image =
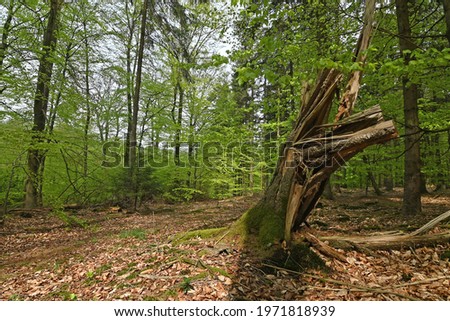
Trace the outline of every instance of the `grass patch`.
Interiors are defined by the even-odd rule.
[[[127,264],[127,267],[117,272],[117,275],[120,276],[125,276],[126,274],[125,280],[128,280],[133,279],[139,276],[140,272],[135,269],[135,266],[138,264],[134,262]]]
[[[173,289],[167,289],[161,296],[161,301],[166,301],[169,299],[167,298],[172,298],[176,300],[178,296],[178,294],[177,290]]]
[[[147,233],[145,230],[141,229],[134,229],[130,230],[122,231],[119,236],[121,238],[135,238],[141,240],[142,240],[146,239],[147,235]]]
[[[62,210],[56,209],[54,209],[51,214],[60,220],[66,225],[70,228],[87,228],[89,225],[87,221],[85,220],[69,214]]]
[[[11,295],[8,299],[8,301],[22,301],[23,299],[21,295],[19,294],[15,294]]]
[[[70,285],[68,283],[64,283],[59,290],[49,293],[51,294],[49,295],[55,298],[60,298],[65,301],[74,301],[78,300],[77,296],[76,294],[69,291],[69,289]]]
[[[87,271],[86,273],[86,277],[85,284],[88,285],[92,285],[98,282],[98,281],[96,277],[100,275],[104,272],[110,269],[113,266],[110,264],[106,264],[102,265],[93,271]]]

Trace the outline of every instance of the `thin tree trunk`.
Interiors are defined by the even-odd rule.
[[[382,193],[377,182],[373,173],[371,169],[370,168],[370,164],[371,166],[369,159],[365,154],[362,158],[364,163],[367,165],[368,165],[367,174],[367,178],[370,182],[375,192],[378,196],[382,195]],[[368,184],[366,184],[366,194],[367,196],[368,188]]]
[[[177,84],[178,90],[179,99],[178,102],[178,109],[176,121],[175,145],[174,156],[176,166],[180,166],[180,156],[181,140],[182,120],[184,95],[184,91],[180,83]]]
[[[89,44],[87,32],[87,21],[83,21],[84,36],[85,54],[85,92],[86,114],[84,130],[84,135],[83,158],[83,176],[84,180],[83,185],[83,197],[85,198],[87,194],[87,190],[88,166],[88,155],[89,149],[88,138],[91,121],[90,88],[90,71],[89,48]],[[86,199],[83,200],[85,203]]]
[[[403,214],[407,216],[415,215],[421,212],[421,188],[420,141],[420,134],[418,108],[418,85],[410,82],[409,76],[405,75],[402,80],[403,92],[403,98],[405,125],[405,160],[404,183],[404,194],[402,210]],[[417,48],[412,39],[409,18],[408,0],[396,0],[397,20],[400,49],[404,58],[405,64],[408,65],[413,58],[410,53]]]
[[[137,62],[136,77],[133,100],[132,120],[130,134],[130,165],[132,181],[132,189],[134,193],[134,201],[133,206],[135,211],[137,206],[138,188],[137,176],[139,167],[136,161],[137,157],[137,135],[138,119],[140,95],[142,80],[142,71],[146,29],[149,0],[144,0],[142,9],[141,26]]]
[[[0,71],[2,71],[3,63],[6,56],[7,50],[9,45],[8,42],[9,33],[11,29],[11,24],[13,16],[15,12],[14,7],[15,2],[11,0],[9,5],[8,10],[7,16],[3,26],[1,43],[0,44]]]
[[[54,53],[57,41],[58,22],[62,4],[62,0],[51,0],[51,5],[47,25],[44,34],[42,50],[42,54],[39,60],[39,66],[33,112],[33,128],[32,145],[28,152],[28,175],[25,186],[25,193],[26,191],[24,206],[27,208],[33,208],[41,205],[42,198],[40,194],[42,182],[42,176],[40,178],[42,158],[42,147],[34,146],[44,141],[43,135],[45,131],[49,92],[49,88],[52,76],[53,66],[53,61],[51,57]]]
[[[127,75],[126,79],[127,87],[127,129],[125,141],[124,152],[124,167],[130,167],[130,146],[133,116],[133,88],[134,76],[132,70],[132,56],[131,56],[134,32],[135,28],[135,22],[134,17],[129,18],[129,1],[125,1],[125,8],[127,15],[128,27],[129,33],[129,37],[127,42],[126,57],[126,67]]]
[[[191,114],[189,126],[188,148],[188,170],[187,174],[188,174],[187,182],[187,187],[191,187],[192,185],[193,180],[192,175],[192,169],[196,167],[195,154],[194,144],[195,122],[192,115]]]
[[[325,184],[323,195],[324,198],[330,200],[334,200],[334,196],[331,183],[331,179],[328,179],[328,180]]]

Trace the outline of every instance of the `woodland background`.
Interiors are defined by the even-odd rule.
[[[0,199],[0,300],[377,300],[450,300],[449,226],[450,143],[450,0],[376,1],[370,49],[355,53],[366,10],[375,1],[294,0],[276,1],[167,1],[145,0],[122,1],[2,0],[0,4]],[[284,220],[260,220],[271,194],[267,192],[284,145],[299,115],[306,88],[313,86],[321,71],[343,74],[329,120],[332,124],[348,77],[360,70],[363,76],[353,114],[380,104],[385,120],[393,120],[400,138],[363,150],[332,175],[323,197],[308,210],[309,221],[286,232],[301,241],[293,246],[271,236],[284,227]],[[354,58],[367,55],[366,63]]]
[[[1,82],[0,199],[4,206],[17,207],[25,198],[24,182],[31,178],[35,187],[34,205],[93,204],[108,201],[140,205],[144,200],[161,199],[174,202],[205,198],[224,198],[263,191],[268,184],[278,157],[277,147],[284,141],[298,113],[302,84],[313,81],[322,68],[335,68],[348,72],[361,66],[350,61],[361,24],[363,5],[360,1],[311,1],[261,2],[238,6],[170,1],[78,1],[63,3],[23,0],[2,2],[1,8],[2,41],[0,54]],[[399,50],[395,3],[387,1],[377,4],[375,29],[356,111],[380,104],[386,118],[394,120],[402,135],[405,127],[402,98],[402,77],[406,75],[417,87],[422,192],[448,187],[450,179],[450,76],[450,51],[442,1],[411,1],[409,13],[414,49],[411,53],[412,61],[406,66]],[[401,139],[371,148],[358,155],[331,178],[333,188],[361,188],[390,189],[403,186],[405,147]],[[55,38],[49,47],[43,44],[51,12],[49,4],[58,10],[53,32]],[[30,151],[39,151],[39,167],[33,169],[29,164]],[[42,80],[48,83],[48,101],[35,85]],[[38,80],[39,68],[51,63],[50,73]],[[103,166],[105,161],[117,160],[117,152],[123,158],[117,166]],[[141,165],[127,162],[134,148]],[[144,20],[142,14],[144,4],[151,7]],[[45,118],[36,120],[37,109],[41,108]]]

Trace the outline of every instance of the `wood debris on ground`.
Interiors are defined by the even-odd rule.
[[[252,250],[230,240],[198,236],[193,233],[187,239],[179,240],[190,231],[227,227],[258,199],[241,197],[224,201],[211,201],[180,205],[150,204],[135,214],[125,213],[109,208],[90,210],[77,210],[73,215],[84,222],[83,226],[71,227],[50,213],[39,213],[27,218],[18,215],[9,217],[0,231],[0,300],[7,300],[407,300],[450,300],[450,244],[431,247],[405,248],[398,250],[380,250],[363,253],[357,250],[341,251],[347,261],[322,257],[328,267],[327,271],[313,269],[299,273],[280,268],[269,273],[263,269],[261,260],[254,257]],[[337,195],[336,201],[323,203],[310,218],[311,227],[321,236],[340,235],[366,235],[395,230],[412,231],[447,210],[450,203],[450,195],[424,197],[424,216],[408,219],[400,215],[401,199],[396,192],[379,196],[366,196],[353,193]],[[437,227],[428,233],[436,233],[447,227],[443,221],[444,226]],[[348,202],[350,196],[354,201]]]

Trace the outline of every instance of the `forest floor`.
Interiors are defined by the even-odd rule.
[[[366,254],[355,251],[340,251],[348,258],[345,263],[323,256],[327,269],[311,269],[302,273],[294,273],[280,269],[267,272],[260,260],[236,239],[226,237],[226,229],[219,228],[229,226],[257,201],[258,197],[239,197],[221,201],[207,201],[184,204],[147,204],[136,213],[130,214],[113,207],[78,210],[68,216],[52,213],[36,213],[30,219],[11,214],[0,229],[0,300],[450,300],[450,244],[433,247],[407,248],[395,251],[376,251]],[[309,220],[318,235],[366,235],[389,231],[412,231],[450,208],[450,193],[428,195],[423,198],[423,216],[408,218],[400,216],[401,194],[398,190],[378,196],[348,191],[336,195],[335,201],[324,201]],[[450,228],[445,222],[429,233]],[[191,231],[204,230],[200,233]]]

